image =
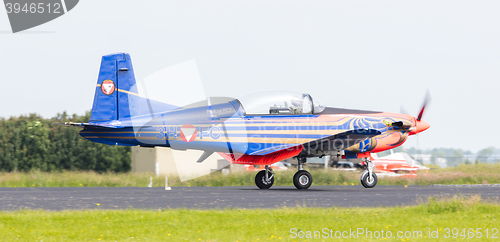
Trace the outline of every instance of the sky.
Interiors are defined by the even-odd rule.
[[[432,95],[432,101],[423,117],[432,127],[417,137],[410,137],[405,146],[417,146],[421,148],[450,147],[475,151],[490,146],[499,147],[495,138],[500,136],[500,130],[494,121],[500,119],[499,107],[500,73],[500,1],[231,1],[148,1],[86,0],[64,15],[46,24],[12,35],[6,12],[0,10],[0,81],[2,93],[0,97],[0,117],[18,116],[23,114],[36,113],[48,118],[62,112],[82,114],[91,108],[101,56],[116,52],[130,52],[138,81],[163,68],[195,59],[207,96],[241,97],[254,92],[283,89],[307,92],[328,106],[391,112],[400,112],[401,105],[412,115],[417,116],[427,91]],[[188,96],[190,87],[172,86],[164,89],[165,94],[183,92]]]

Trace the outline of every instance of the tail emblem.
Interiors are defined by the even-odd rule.
[[[104,80],[101,85],[101,91],[106,95],[110,95],[114,93],[115,89],[115,85],[113,81],[111,80]]]

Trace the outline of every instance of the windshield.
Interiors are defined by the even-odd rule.
[[[239,99],[239,100],[245,111],[246,115],[285,115],[308,114],[318,113],[322,112],[325,108],[323,104],[306,93],[287,91],[268,91],[266,92],[261,92],[249,95]]]

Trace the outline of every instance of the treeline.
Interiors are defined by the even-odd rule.
[[[58,171],[67,170],[72,171],[81,170],[79,171],[91,170],[99,172],[128,172],[131,168],[130,147],[116,146],[112,146],[91,142],[81,137],[78,133],[81,129],[77,127],[69,127],[53,124],[55,123],[72,122],[88,122],[90,117],[90,111],[83,116],[75,115],[68,115],[64,112],[51,119],[45,119],[38,115],[32,113],[28,116],[12,117],[8,119],[0,118],[0,171],[6,172],[17,171],[30,171],[34,170],[47,171]]]

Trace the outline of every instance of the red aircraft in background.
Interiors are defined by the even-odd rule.
[[[374,153],[371,154],[371,161],[373,162],[375,171],[381,174],[389,175],[402,176],[416,176],[417,171],[425,170],[427,171],[429,169],[413,159],[406,153],[402,152],[398,152],[382,157],[378,157],[378,155]]]

